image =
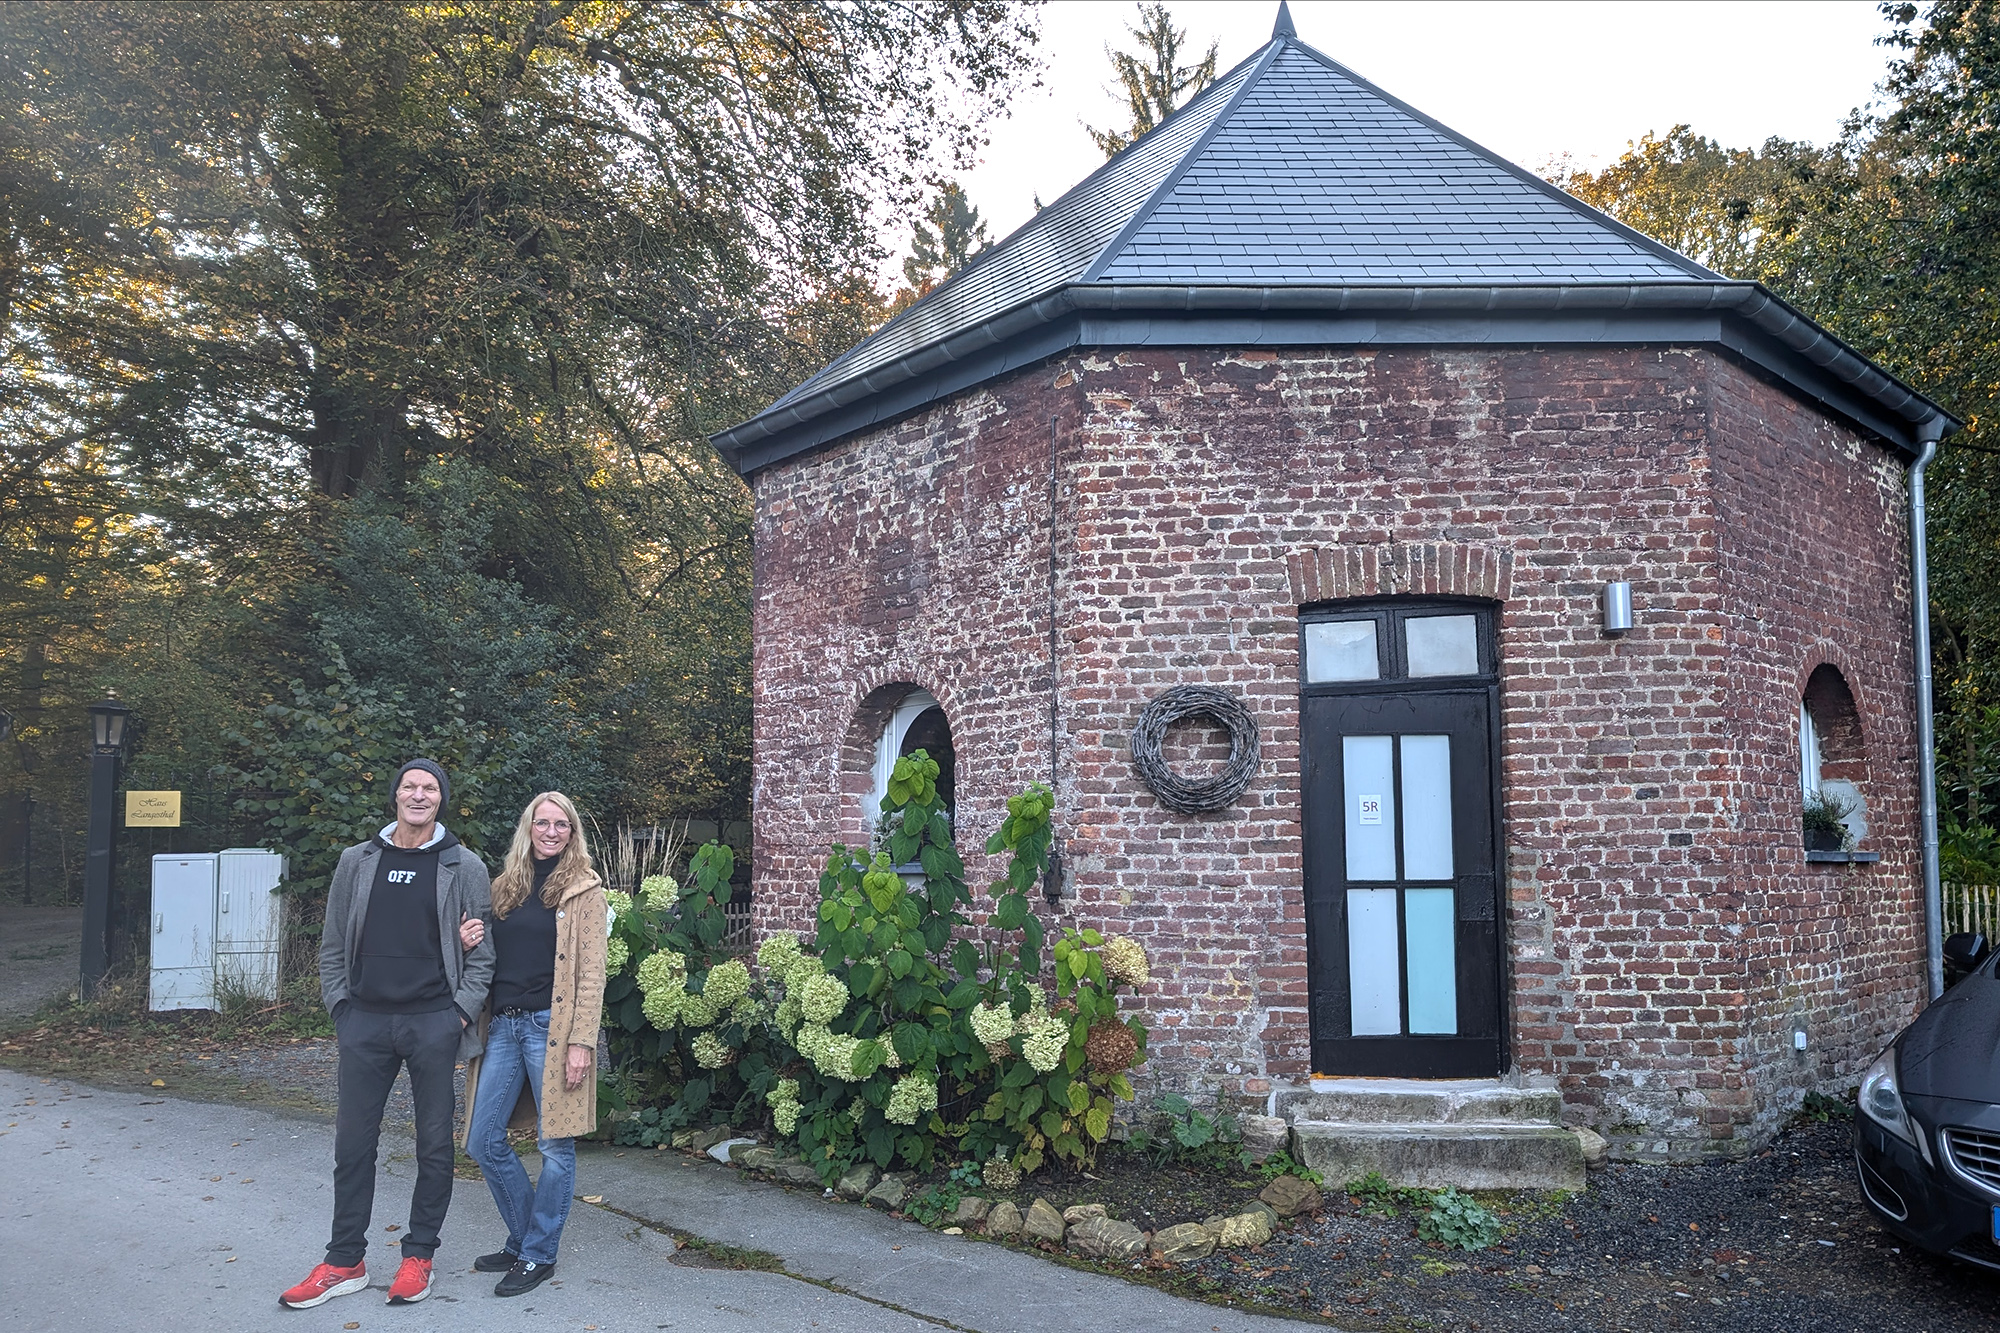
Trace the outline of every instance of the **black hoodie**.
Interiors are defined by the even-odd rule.
[[[421,849],[398,848],[383,835],[376,836],[377,862],[359,948],[349,986],[348,999],[360,1010],[381,1013],[427,1013],[453,1008],[452,991],[444,968],[437,893],[439,852],[459,844],[455,836],[441,829],[441,835]]]

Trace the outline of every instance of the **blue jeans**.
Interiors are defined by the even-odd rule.
[[[478,1163],[509,1234],[505,1248],[519,1258],[540,1264],[553,1264],[574,1193],[575,1147],[574,1138],[537,1139],[543,1163],[539,1179],[531,1186],[522,1161],[507,1143],[506,1125],[526,1079],[539,1111],[543,1101],[543,1078],[550,1014],[545,1010],[534,1014],[510,1017],[495,1014],[489,1026],[468,1140],[468,1152]]]

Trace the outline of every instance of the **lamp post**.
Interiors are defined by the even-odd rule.
[[[107,691],[106,698],[89,707],[92,725],[90,805],[84,880],[84,903],[80,996],[86,998],[92,996],[108,969],[111,952],[111,908],[116,786],[131,709],[117,700],[114,691]]]

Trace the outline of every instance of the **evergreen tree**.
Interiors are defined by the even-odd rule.
[[[1191,64],[1180,64],[1187,31],[1175,28],[1164,3],[1140,4],[1141,23],[1127,31],[1140,45],[1136,53],[1106,49],[1130,114],[1130,126],[1123,132],[1084,127],[1108,159],[1165,120],[1181,105],[1207,87],[1216,77],[1219,42],[1213,40],[1203,58]]]
[[[956,182],[947,182],[914,228],[912,253],[904,262],[902,273],[913,297],[926,294],[968,263],[989,244],[985,223]]]

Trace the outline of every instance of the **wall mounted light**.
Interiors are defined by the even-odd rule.
[[[1611,581],[1604,586],[1603,597],[1603,626],[1605,634],[1616,635],[1628,632],[1633,627],[1633,610],[1631,584],[1625,581]]]

